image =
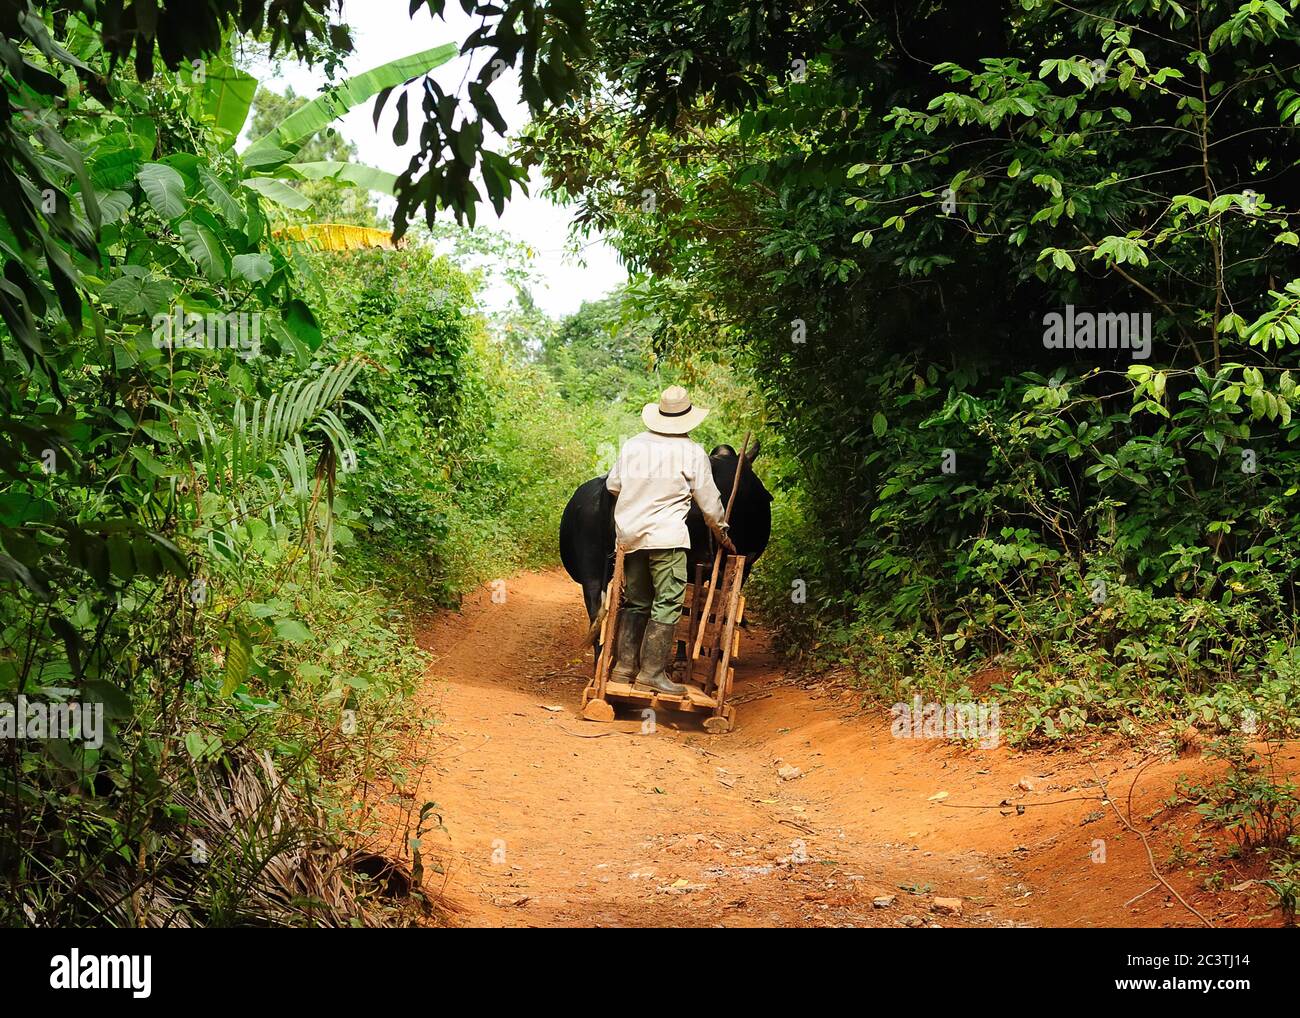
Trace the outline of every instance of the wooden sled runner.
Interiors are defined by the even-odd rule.
[[[711,735],[732,731],[735,709],[729,704],[734,678],[733,661],[739,657],[740,624],[745,600],[741,593],[745,560],[743,556],[727,556],[715,591],[710,589],[717,570],[707,573],[704,563],[696,564],[694,577],[688,584],[681,617],[677,623],[678,650],[676,663],[670,667],[670,678],[687,686],[686,695],[672,696],[636,688],[633,684],[610,680],[617,634],[623,614],[624,552],[621,546],[616,552],[606,615],[601,630],[601,651],[594,677],[583,693],[583,718],[595,721],[613,721],[613,702],[651,708],[708,713],[702,724]]]

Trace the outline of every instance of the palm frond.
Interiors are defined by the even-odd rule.
[[[297,462],[306,462],[306,441],[317,438],[338,453],[353,448],[350,433],[333,408],[363,368],[363,361],[356,357],[329,367],[311,379],[295,379],[265,400],[236,402],[231,429],[224,434],[210,418],[202,422],[199,430],[204,450],[204,467],[210,489],[232,498],[272,475],[270,469],[276,463],[285,463],[296,492],[300,494],[294,468],[287,461],[300,451]]]

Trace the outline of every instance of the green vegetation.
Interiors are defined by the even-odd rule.
[[[850,672],[874,695],[998,696],[1016,743],[1058,743],[1114,728],[1137,737],[1158,726],[1230,736],[1250,716],[1262,740],[1294,738],[1298,721],[1300,293],[1294,136],[1300,120],[1300,0],[1111,0],[1094,3],[659,3],[512,0],[480,7],[461,93],[424,76],[459,52],[458,39],[343,79],[352,39],[331,0],[115,6],[21,0],[0,5],[0,581],[0,700],[103,706],[103,741],[8,737],[0,741],[0,923],[44,925],[338,924],[402,920],[356,845],[374,822],[375,790],[401,783],[406,699],[425,665],[409,634],[408,609],[452,602],[472,584],[553,560],[556,519],[572,487],[600,470],[661,386],[682,381],[717,409],[696,437],[707,446],[757,429],[775,502],[774,540],[754,580],[766,621],[789,652]],[[529,300],[527,254],[495,234],[450,227],[439,210],[471,225],[484,198],[499,210],[533,167],[615,245],[637,277],[632,287],[555,324]],[[1294,795],[1229,741],[1225,784],[1199,792],[1205,817],[1268,853],[1282,907],[1296,900]],[[357,164],[330,123],[369,99],[395,111],[394,143],[417,148],[400,176]],[[385,224],[360,188],[394,195],[396,250],[321,251],[288,226]],[[240,63],[246,47],[323,64],[332,86],[312,99],[266,91]],[[508,155],[485,141],[505,127],[491,89],[512,68],[534,120]],[[513,309],[487,316],[477,304],[489,272],[518,289]],[[1064,343],[1120,315],[1123,345]]]
[[[305,179],[290,185],[310,203],[311,219],[317,223],[342,223],[371,228],[391,228],[391,223],[379,215],[367,193],[346,179],[324,176],[314,179]],[[264,87],[258,87],[255,93],[248,128],[249,139],[255,140],[268,136],[285,120],[308,104],[308,98],[297,96],[291,87],[282,95]],[[356,163],[357,151],[355,144],[347,141],[332,127],[326,126],[304,141],[287,166],[292,169],[301,165],[335,167]]]
[[[359,449],[354,505],[343,509],[341,519],[364,530],[367,539],[351,542],[347,554],[368,558],[406,594],[452,604],[472,584],[554,560],[559,514],[573,489],[594,472],[597,445],[605,439],[592,412],[565,403],[544,374],[490,334],[489,324],[475,308],[476,278],[420,246],[392,252],[322,253],[311,260],[322,295],[319,311],[324,331],[340,337],[337,347],[373,366],[360,383],[358,398],[376,418],[379,429]],[[511,323],[509,315],[491,331],[505,332]]]
[[[394,179],[346,161],[352,153],[321,133],[346,110],[440,64],[457,49],[450,44],[359,74],[312,101],[261,99],[253,145],[235,150],[258,86],[226,42],[237,27],[333,69],[350,41],[322,2],[279,7],[219,2],[125,22],[106,34],[93,4],[4,5],[0,121],[0,340],[0,576],[0,896],[0,925],[327,925],[403,921],[401,908],[381,900],[375,859],[358,851],[386,787],[403,784],[410,697],[426,665],[409,632],[404,582],[448,601],[470,584],[543,557],[568,483],[584,464],[579,428],[535,369],[517,368],[477,311],[477,278],[418,244],[385,253],[321,254],[280,230],[323,214],[365,224],[374,210],[345,183],[392,191]],[[475,198],[455,176],[484,161],[500,171],[488,191],[500,198],[514,170],[482,147],[482,128],[448,136],[456,145],[427,194],[470,216]],[[537,26],[502,39],[486,28],[475,44],[551,87],[548,57],[529,48],[563,29]],[[481,84],[474,101],[492,116],[493,99]],[[62,716],[78,738],[49,737]],[[426,830],[436,808],[417,803]]]

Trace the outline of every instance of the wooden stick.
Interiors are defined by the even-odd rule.
[[[701,594],[703,590],[703,574],[704,566],[703,562],[696,562],[694,575],[688,643],[693,648],[700,623]],[[688,654],[686,681],[691,682],[694,678],[695,663],[696,658]]]
[[[620,545],[616,552],[614,572],[610,582],[609,601],[603,635],[602,653],[597,667],[595,683],[595,698],[603,699],[613,662],[614,646],[616,640],[622,605],[622,587],[624,576],[624,550]]]
[[[693,660],[699,657],[708,620],[714,589],[717,583],[720,564],[725,549],[719,541],[713,564],[710,582],[703,609],[701,626],[697,636],[691,657]],[[751,432],[747,431],[738,459],[737,468],[731,492],[724,511],[723,524],[728,523],[737,493],[746,458]]]

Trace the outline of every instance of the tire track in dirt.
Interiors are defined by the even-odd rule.
[[[484,926],[825,926],[1188,925],[1194,919],[1154,891],[1127,907],[1123,904],[1153,883],[1141,846],[1097,800],[1090,766],[1124,790],[1137,757],[1120,751],[1088,757],[985,751],[891,737],[886,710],[859,711],[856,694],[827,683],[807,688],[790,682],[754,627],[745,632],[737,672],[738,724],[731,735],[708,736],[694,716],[660,711],[654,731],[644,731],[639,713],[621,710],[613,725],[583,722],[577,711],[590,666],[580,596],[563,571],[521,574],[507,582],[505,603],[493,603],[486,588],[424,626],[419,639],[436,658],[411,710],[437,721],[425,749],[431,761],[405,795],[407,803],[437,802],[446,830],[424,836],[424,846],[445,868],[441,891],[462,924]],[[1173,779],[1151,767],[1152,793],[1135,800],[1135,816]],[[1062,798],[1073,801],[1023,809],[958,809],[957,804],[1043,803]],[[410,832],[393,817],[384,848],[397,855]],[[961,915],[935,910],[934,898],[961,899]],[[776,773],[781,762],[801,768],[802,776],[783,782]],[[1107,846],[1105,864],[1095,862],[1098,839]],[[1179,891],[1198,901],[1186,880]]]

